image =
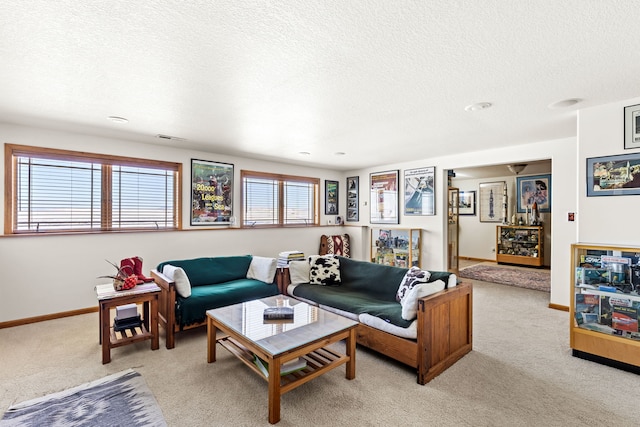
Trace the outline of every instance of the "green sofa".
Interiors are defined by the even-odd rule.
[[[166,261],[159,264],[156,269],[151,271],[151,275],[158,286],[162,289],[158,313],[159,323],[166,333],[166,346],[169,350],[175,346],[175,332],[191,327],[200,326],[205,323],[207,310],[275,295],[279,293],[273,277],[267,282],[247,277],[253,259],[251,255],[235,256],[207,257],[190,259]],[[186,297],[181,295],[175,281],[163,273],[167,265],[181,268],[187,276],[190,287],[190,295]]]
[[[303,282],[306,276],[297,274],[298,268],[292,269],[290,264],[290,278],[286,293],[298,299],[351,318],[360,322],[357,331],[357,343],[368,347],[417,369],[418,383],[424,384],[445,370],[472,349],[472,284],[458,282],[456,275],[448,272],[430,271],[429,286],[431,294],[417,299],[415,318],[408,320],[403,317],[403,307],[396,299],[396,294],[408,269],[383,265],[336,256],[339,261],[340,283],[335,286],[325,286]],[[438,284],[437,280],[442,280],[443,284]]]

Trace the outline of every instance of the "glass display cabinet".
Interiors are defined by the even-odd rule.
[[[570,310],[570,344],[574,356],[618,367],[640,373],[640,333],[638,324],[640,308],[640,247],[623,247],[598,245],[574,244],[572,248],[572,269],[571,284],[572,294]]]
[[[459,265],[459,189],[454,187],[448,187],[448,219],[447,234],[448,259],[447,270],[458,275]]]
[[[375,263],[400,267],[407,268],[414,266],[421,267],[421,229],[401,229],[379,228],[371,228],[371,253],[370,257],[371,261]]]
[[[544,262],[544,234],[542,225],[535,226],[498,225],[496,231],[496,262],[500,263],[515,264],[538,267],[542,267]]]

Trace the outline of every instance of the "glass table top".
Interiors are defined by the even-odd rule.
[[[292,298],[280,295],[232,305],[207,311],[207,315],[251,341],[260,347],[266,352],[274,356],[279,354],[357,325],[358,322],[297,300]],[[294,316],[292,321],[266,322],[263,318],[263,312],[266,307],[287,306],[293,308]]]

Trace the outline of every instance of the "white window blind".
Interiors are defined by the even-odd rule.
[[[276,175],[256,172],[242,171],[243,193],[243,227],[295,225],[318,225],[318,216],[317,204],[319,180],[315,178],[295,177]]]
[[[26,157],[17,157],[17,196],[16,231],[44,231],[78,229],[101,229],[101,172],[99,164]]]
[[[58,150],[44,149],[40,153],[36,147],[15,146],[11,153],[13,160],[13,170],[12,224],[10,233],[89,231],[115,231],[127,229],[174,229],[178,227],[177,188],[180,164],[95,155]]]

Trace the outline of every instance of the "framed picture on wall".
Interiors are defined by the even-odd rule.
[[[339,184],[338,181],[325,180],[325,214],[330,215],[338,215],[339,210],[338,199],[338,188]]]
[[[539,212],[551,212],[551,174],[541,175],[516,177],[517,205],[517,213],[525,213],[528,207],[530,209],[535,201]]]
[[[587,158],[586,176],[587,178],[587,196],[636,195],[640,194],[640,153],[627,154],[592,158]]]
[[[506,184],[505,180],[496,182],[480,183],[479,186],[479,217],[480,222],[502,222],[501,213],[504,187]]]
[[[354,176],[352,177],[347,177],[346,185],[347,191],[347,208],[346,221],[353,222],[359,221],[359,176]]]
[[[215,225],[230,225],[233,215],[233,199],[234,165],[230,164],[196,159],[191,159],[191,217],[190,224],[194,226]]]
[[[435,167],[424,167],[426,168],[409,169],[404,171],[404,211],[405,215],[435,215]]]
[[[629,149],[640,148],[640,104],[624,107],[624,148]]]
[[[399,224],[398,176],[399,178],[399,170],[393,171],[370,173],[370,222],[373,224]]]
[[[458,199],[458,214],[463,215],[476,216],[476,191],[460,191]]]

